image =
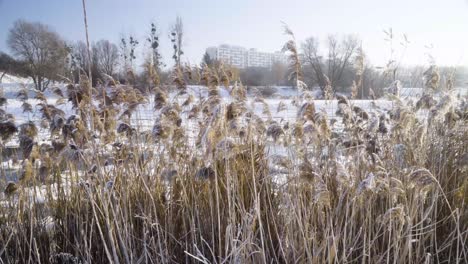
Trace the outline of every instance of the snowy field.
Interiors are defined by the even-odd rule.
[[[39,124],[41,117],[37,105],[39,101],[34,99],[35,93],[33,85],[29,79],[5,75],[0,84],[0,94],[8,99],[7,104],[2,107],[5,112],[14,116],[16,126],[29,121],[35,122]],[[250,94],[247,105],[258,115],[266,120],[270,118],[281,123],[288,122],[290,123],[295,121],[298,109],[294,102],[297,98],[298,94],[297,90],[290,87],[275,87],[276,91],[271,97],[263,98],[268,107],[270,114],[265,114],[265,105],[261,102],[256,102],[255,97]],[[149,96],[147,103],[138,107],[133,117],[132,124],[138,129],[143,132],[151,129],[154,124],[155,116],[153,96]],[[384,99],[378,99],[376,100],[350,100],[351,104],[366,110],[373,109],[380,113],[392,109],[392,101]],[[339,105],[337,100],[314,100],[316,111],[326,113],[329,119],[340,119],[335,115]],[[43,94],[46,96],[48,104],[52,104],[64,111],[66,117],[75,113],[71,105],[68,101],[63,104],[56,105],[58,97],[50,91],[47,91]],[[32,105],[32,113],[22,111],[22,102],[17,99],[18,91],[26,86],[30,94],[27,102]],[[402,88],[400,97],[404,100],[413,100],[423,94],[423,88]],[[197,99],[207,97],[207,87],[199,86],[187,86],[187,96],[192,95]],[[220,95],[225,104],[232,101],[228,91],[220,86]],[[468,96],[468,88],[456,88],[454,92],[455,96]],[[51,87],[60,87],[66,96],[65,88],[63,84],[52,84]],[[10,140],[9,145],[14,145],[18,142],[14,140]],[[180,103],[184,102],[186,95],[179,98]],[[177,94],[173,91],[168,97],[172,98]],[[39,140],[47,141],[47,137],[40,137]]]
[[[14,77],[6,75],[0,85],[0,91],[7,100],[7,104],[2,107],[5,112],[13,115],[14,121],[17,126],[30,121],[35,122],[39,128],[38,145],[51,142],[49,128],[40,128],[41,115],[37,106],[40,102],[34,98],[35,92],[31,83],[28,79]],[[282,126],[294,123],[299,109],[296,103],[298,92],[290,87],[276,87],[276,92],[273,96],[259,100],[250,93],[246,104],[251,110],[265,121],[275,121]],[[140,132],[151,131],[158,116],[158,112],[154,110],[154,96],[148,96],[147,103],[139,106],[132,116],[131,125]],[[387,112],[393,107],[393,101],[384,99],[376,100],[352,100],[350,104],[379,114]],[[336,120],[335,129],[340,127],[341,118],[336,115],[338,104],[338,100],[314,100],[316,112],[322,112],[326,114],[329,120]],[[182,124],[190,139],[190,143],[194,145],[198,123],[198,121],[186,119],[189,109],[183,109]],[[177,97],[180,105],[190,95],[197,99],[205,98],[208,92],[206,87],[200,86],[187,86],[187,94]],[[65,113],[65,118],[75,114],[70,103],[56,104],[59,99],[56,95],[50,92],[44,92],[48,104],[55,105]],[[5,182],[16,179],[16,168],[10,160],[4,160],[0,169],[11,173],[2,173],[3,177],[0,182]],[[32,105],[32,112],[23,112],[21,101],[17,99],[17,94],[20,89],[25,87],[29,89],[29,98],[27,102]],[[401,91],[403,100],[410,100],[422,94],[423,89],[413,88],[406,88]],[[270,154],[288,155],[287,149],[283,146],[270,142],[267,147]],[[226,88],[220,87],[219,92],[223,102],[228,103],[233,100]],[[4,144],[10,148],[16,148],[18,144],[18,138],[14,137]],[[54,84],[50,87],[60,87],[66,96],[64,84]],[[466,95],[466,89],[457,89],[456,94]],[[174,100],[176,92],[169,93],[170,101]]]
[[[7,104],[2,107],[5,112],[14,116],[15,124],[20,125],[29,121],[33,121],[40,127],[41,115],[37,106],[40,102],[34,98],[36,94],[31,80],[8,75],[5,75],[0,86],[0,94],[7,98]],[[252,94],[249,94],[247,105],[259,116],[266,120],[273,120],[281,124],[289,123],[290,124],[294,122],[297,116],[298,108],[294,102],[297,98],[298,94],[297,90],[290,87],[275,87],[276,91],[271,97],[263,98],[263,102],[258,102]],[[154,105],[153,96],[149,96],[148,103],[139,106],[133,115],[131,122],[136,129],[142,132],[151,131],[155,121],[157,113],[154,110]],[[351,104],[366,110],[372,109],[378,113],[383,113],[393,108],[392,101],[384,99],[377,100],[350,100]],[[314,100],[316,111],[326,113],[329,119],[335,119],[339,125],[340,118],[335,115],[338,108],[338,100]],[[66,118],[75,113],[71,105],[67,100],[65,103],[57,105],[58,96],[47,90],[44,94],[47,99],[47,103],[56,106],[64,112]],[[200,86],[187,86],[187,95],[178,97],[179,104],[186,99],[188,95],[192,95],[198,99],[208,96],[206,87]],[[22,107],[22,102],[17,99],[18,91],[25,87],[29,90],[29,98],[27,101],[32,107],[32,112],[23,112]],[[419,88],[402,88],[400,97],[404,100],[411,100],[422,95],[423,89]],[[48,129],[40,128],[38,141],[39,144],[50,141]],[[222,87],[219,88],[221,98],[226,103],[230,103],[232,99],[227,90]],[[464,88],[457,88],[454,93],[458,95],[466,96],[468,93],[468,89]],[[6,142],[6,146],[13,147],[18,145],[17,137]],[[66,96],[65,88],[63,84],[52,84],[51,87],[60,87]],[[196,126],[196,122],[187,122],[186,127],[188,130],[192,126]],[[170,100],[176,96],[176,91],[169,94]],[[265,103],[269,108],[265,112]]]
[[[38,108],[39,100],[34,99],[35,93],[32,85],[22,83],[17,81],[24,81],[24,79],[11,78],[6,80],[16,81],[16,83],[10,82],[0,84],[0,93],[3,89],[4,96],[8,99],[7,104],[2,108],[5,112],[14,116],[15,124],[20,125],[29,121],[32,121],[39,125],[41,119],[41,115]],[[297,93],[294,89],[287,87],[278,87],[274,96],[268,98],[264,98],[263,102],[257,102],[254,96],[250,95],[247,101],[247,106],[266,121],[269,120],[274,120],[280,123],[293,123],[297,117],[298,107],[293,103],[296,99]],[[149,96],[148,103],[139,106],[133,115],[132,120],[132,125],[141,132],[150,131],[154,124],[157,114],[154,110],[154,100],[153,96]],[[339,119],[336,115],[338,104],[338,100],[314,100],[316,111],[326,113],[330,120],[334,118]],[[388,100],[355,100],[351,103],[364,109],[374,108],[380,111],[390,110],[392,106],[392,102]],[[75,113],[71,105],[68,101],[66,103],[58,105],[56,103],[59,98],[54,94],[50,92],[45,92],[48,104],[56,105],[60,109],[65,112],[65,116],[67,117]],[[187,94],[178,98],[180,105],[190,94],[197,98],[203,98],[207,95],[207,91],[206,87],[200,86],[187,86]],[[27,102],[32,105],[32,112],[23,112],[22,107],[22,102],[17,99],[18,90],[25,86],[29,88],[29,98]],[[50,142],[48,129],[40,128],[38,143]],[[219,90],[222,101],[229,104],[232,100],[228,91],[224,88],[220,86]],[[7,146],[16,146],[19,142],[14,138],[7,142]],[[66,93],[64,86],[59,84],[53,87],[60,87],[65,95]],[[169,93],[170,101],[176,96],[176,92]],[[265,102],[268,106],[268,113],[265,112]],[[187,125],[197,125],[195,123]]]
[[[39,124],[41,116],[37,106],[40,102],[34,98],[35,92],[32,85],[28,79],[14,77],[6,75],[0,85],[0,92],[8,99],[7,104],[2,108],[5,112],[14,116],[15,124],[18,125],[31,121]],[[298,94],[297,91],[289,87],[276,87],[277,91],[274,95],[268,98],[264,98],[264,102],[268,105],[269,114],[265,114],[265,105],[261,102],[256,102],[254,97],[250,94],[247,105],[258,115],[262,117],[265,121],[270,118],[280,123],[290,122],[291,123],[295,121],[298,109],[294,102]],[[156,118],[154,108],[153,96],[149,96],[147,103],[138,107],[132,119],[132,125],[142,132],[151,130],[154,124]],[[357,106],[366,110],[373,109],[379,112],[384,112],[392,108],[392,101],[384,99],[376,100],[351,100],[352,105]],[[329,119],[340,119],[335,115],[338,108],[338,100],[314,100],[316,111],[326,113]],[[66,102],[57,106],[56,103],[59,98],[53,93],[47,91],[44,93],[47,98],[48,104],[52,104],[64,111],[66,118],[74,113],[71,104]],[[17,93],[22,87],[27,87],[29,91],[29,98],[27,102],[32,105],[32,113],[22,111],[22,102],[17,99]],[[401,94],[402,98],[408,100],[418,97],[422,94],[423,89],[419,88],[403,88]],[[189,86],[187,89],[187,96],[191,94],[196,98],[202,98],[206,96],[207,92],[206,88],[201,86]],[[226,89],[220,87],[220,93],[221,97],[225,103],[229,103],[232,99]],[[44,129],[39,134],[39,143],[49,141],[47,137],[49,131]],[[466,95],[468,90],[460,88],[455,91],[456,95]],[[7,143],[8,147],[17,145],[17,140],[13,139]],[[64,85],[55,84],[50,87],[60,87],[65,95],[66,93]],[[179,98],[181,104],[187,98],[183,96]],[[177,94],[174,92],[168,95],[172,98]]]

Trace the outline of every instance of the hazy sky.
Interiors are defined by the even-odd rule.
[[[372,64],[381,66],[389,57],[389,47],[382,30],[392,27],[396,38],[395,45],[397,56],[405,64],[426,64],[428,60],[426,53],[430,52],[439,64],[457,64],[468,65],[468,0],[329,0],[325,1],[303,0],[176,0],[169,1],[155,0],[87,0],[88,20],[91,40],[95,41],[104,38],[117,42],[122,34],[134,34],[141,40],[149,31],[151,22],[155,21],[161,30],[162,50],[165,61],[170,63],[171,50],[167,36],[170,26],[178,14],[183,18],[186,34],[184,60],[199,64],[206,47],[224,43],[239,45],[266,51],[279,51],[287,38],[283,34],[281,21],[286,22],[295,33],[300,42],[310,36],[315,36],[322,40],[321,45],[325,45],[325,39],[328,34],[357,34],[362,40],[363,46]],[[6,40],[9,29],[15,20],[21,18],[30,21],[38,21],[49,25],[69,41],[85,39],[81,0],[0,0],[0,50],[8,50]],[[405,52],[399,44],[403,34],[407,35],[411,43]],[[137,55],[142,56],[141,49]],[[433,45],[432,49],[424,48]]]

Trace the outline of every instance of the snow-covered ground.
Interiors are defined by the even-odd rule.
[[[288,123],[291,124],[295,122],[298,110],[297,104],[293,102],[297,100],[298,92],[290,87],[276,87],[276,91],[273,96],[264,99],[261,103],[252,96],[248,97],[247,105],[259,116],[266,120],[272,119],[282,124]],[[2,107],[5,112],[13,115],[16,125],[20,125],[29,121],[39,124],[41,120],[41,116],[37,105],[39,101],[35,99],[28,99],[28,103],[32,104],[32,112],[23,112],[22,107],[22,103],[16,96],[19,90],[25,87],[29,88],[29,98],[34,98],[35,92],[31,80],[12,76],[6,75],[0,85],[0,91],[7,99],[7,104]],[[147,131],[151,131],[157,117],[154,108],[153,96],[149,96],[148,103],[140,105],[134,113],[130,124],[142,132]],[[383,112],[393,107],[393,102],[386,99],[380,99],[376,100],[352,100],[350,103],[363,109],[373,109],[378,112]],[[338,108],[338,100],[314,100],[315,108],[317,112],[323,112],[331,119],[336,119],[339,123],[340,118],[335,115]],[[69,101],[59,105],[55,105],[59,98],[54,94],[50,92],[46,92],[47,102],[54,105],[65,112],[66,117],[75,113]],[[192,95],[196,98],[202,98],[206,97],[208,92],[206,87],[200,86],[189,86],[187,89],[187,94],[178,99],[180,105],[188,95]],[[198,125],[197,121],[191,121],[185,118],[182,125],[185,127],[190,139],[196,138],[195,132]],[[10,161],[2,161],[1,170],[8,170],[9,179],[0,179],[5,182],[16,177],[15,171],[18,165],[14,166]],[[403,99],[410,99],[422,93],[423,89],[419,88],[408,88],[402,90],[401,94]],[[50,142],[50,135],[48,129],[41,128],[38,124],[39,131],[38,144]],[[229,103],[233,100],[228,90],[220,86],[219,91],[220,96],[225,103]],[[287,154],[287,150],[281,146],[271,144],[270,147],[274,155],[278,154],[283,155]],[[18,138],[13,138],[7,142],[7,146],[15,148],[18,144]],[[467,89],[459,89],[454,93],[465,95],[467,94]],[[176,92],[169,93],[170,98],[176,97]],[[64,90],[64,85],[58,84],[54,87],[60,87]],[[265,111],[265,106],[268,106],[268,111]]]
[[[25,78],[16,76],[8,75],[10,74],[5,74],[2,79],[0,84],[5,85],[9,85],[9,84],[13,85],[17,85],[23,83],[32,83],[32,80],[29,78]],[[0,72],[0,78],[3,74],[3,72]]]
[[[34,98],[35,94],[31,79],[5,75],[0,84],[0,93],[8,99],[7,104],[2,108],[5,112],[13,115],[17,126],[29,121],[35,122],[39,124],[41,117],[37,104],[40,102]],[[295,121],[298,109],[294,102],[298,95],[297,90],[290,87],[280,86],[282,87],[275,87],[276,92],[270,98],[264,98],[264,102],[268,105],[270,116],[265,113],[265,104],[260,102],[256,102],[254,97],[250,96],[247,103],[255,113],[266,120],[270,117],[274,120],[280,122],[287,122],[291,123]],[[153,96],[149,96],[147,104],[140,105],[135,112],[133,116],[132,125],[137,127],[141,131],[151,130],[154,124],[156,118],[154,108]],[[372,108],[378,111],[384,111],[392,108],[392,101],[385,99],[379,99],[377,100],[352,100],[350,103],[363,109],[368,109]],[[336,113],[338,106],[337,100],[314,100],[316,111],[325,112],[330,119],[337,118]],[[58,97],[49,91],[46,91],[47,103],[55,105],[60,109],[64,111],[67,117],[75,113],[69,102],[60,105],[56,105]],[[16,98],[18,91],[26,86],[30,94],[27,102],[32,105],[32,112],[23,112],[22,107],[22,102]],[[423,92],[423,88],[403,88],[401,91],[401,98],[406,99],[417,97]],[[188,86],[187,92],[197,98],[202,98],[207,96],[207,89],[202,86]],[[228,91],[222,87],[219,88],[220,95],[224,102],[229,103],[232,99]],[[49,141],[47,128],[39,130],[39,143]],[[468,89],[464,88],[456,88],[454,92],[457,95],[467,96]],[[12,139],[6,144],[14,146],[18,144],[16,139]],[[61,87],[65,95],[65,89],[63,84],[56,84],[51,87]],[[174,98],[177,94],[174,92],[169,94],[169,98]],[[179,102],[182,103],[185,97],[181,97]]]

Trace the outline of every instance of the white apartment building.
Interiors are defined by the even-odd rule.
[[[255,49],[248,49],[238,46],[233,46],[224,44],[217,47],[209,47],[206,51],[211,58],[222,61],[226,63],[239,68],[254,67],[260,67],[271,68],[275,62],[287,63],[287,56],[283,53],[279,52],[271,53],[264,52],[260,52]]]
[[[272,66],[272,53],[260,52],[254,49],[250,49],[247,53],[247,63],[248,67],[264,67],[268,68]]]
[[[276,52],[272,54],[272,58],[273,62],[278,62],[282,63],[286,65],[288,64],[288,57],[285,53],[281,52],[277,52],[279,51]]]

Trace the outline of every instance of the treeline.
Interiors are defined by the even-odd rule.
[[[409,43],[405,34],[401,39],[396,39],[395,34],[390,30],[384,30],[390,56],[386,64],[381,67],[376,67],[370,63],[362,46],[362,41],[354,35],[347,35],[340,37],[329,35],[325,42],[325,46],[320,46],[317,37],[310,37],[301,44],[301,59],[303,64],[304,80],[308,86],[318,87],[323,91],[328,84],[336,92],[349,93],[356,88],[357,98],[367,98],[373,93],[378,96],[384,94],[385,88],[392,85],[395,81],[399,81],[403,87],[417,87],[422,88],[427,86],[427,77],[434,76],[433,71],[437,73],[437,81],[440,87],[453,86],[462,86],[466,85],[464,78],[468,72],[466,68],[438,67],[429,53],[427,66],[416,66],[410,67],[401,65],[401,61],[397,60],[395,42],[399,43],[404,51]]]
[[[384,95],[386,88],[398,80],[403,87],[426,87],[426,81],[425,76],[429,75],[431,70],[435,68],[439,77],[438,83],[442,87],[449,85],[456,87],[466,87],[468,83],[468,69],[461,67],[437,67],[429,56],[429,66],[403,66],[391,57],[384,67],[376,67],[369,62],[363,49],[360,40],[356,36],[348,35],[341,37],[331,35],[326,38],[325,45],[320,46],[318,38],[312,37],[307,39],[295,47],[301,70],[302,81],[306,84],[308,89],[319,89],[323,91],[328,87],[335,93],[349,94],[355,89],[357,98],[368,98],[372,95],[379,96]],[[240,70],[240,77],[244,84],[250,86],[281,85],[295,86],[292,74],[292,65],[286,65],[277,62],[270,68],[249,68]],[[213,62],[206,53],[203,60],[208,63]]]
[[[13,56],[0,52],[0,82],[3,75],[7,73],[31,78],[38,90],[44,91],[54,81],[67,81],[77,83],[85,76],[92,80],[93,86],[115,82],[128,83],[142,90],[151,90],[154,86],[171,83],[174,75],[180,75],[180,72],[194,67],[200,69],[208,66],[215,72],[223,70],[219,67],[229,67],[231,73],[246,86],[264,86],[274,85],[296,86],[293,72],[300,70],[301,79],[308,89],[330,90],[334,93],[355,93],[356,98],[368,98],[372,95],[381,96],[385,89],[398,79],[404,87],[425,87],[424,75],[436,68],[435,62],[430,62],[430,67],[403,67],[394,58],[394,47],[390,47],[392,54],[386,66],[380,68],[373,66],[368,60],[359,39],[353,35],[338,36],[330,35],[324,45],[320,47],[318,38],[314,37],[309,38],[302,43],[294,43],[294,52],[297,59],[296,65],[285,65],[281,63],[274,63],[271,68],[257,68],[235,69],[215,60],[205,53],[200,65],[187,65],[182,62],[184,43],[184,26],[181,18],[178,17],[170,29],[168,41],[172,44],[174,67],[166,69],[159,49],[161,31],[153,22],[149,27],[145,38],[139,39],[130,35],[121,38],[118,44],[105,40],[99,40],[88,45],[82,41],[68,43],[48,26],[40,23],[33,23],[22,20],[16,21],[10,30],[7,41]],[[467,68],[437,68],[440,85],[466,86]],[[137,60],[136,50],[141,46],[145,47],[144,57]],[[385,31],[390,44],[395,42],[393,31]],[[406,37],[402,40],[402,45],[408,45]],[[196,81],[188,80],[189,84]],[[283,51],[288,52],[288,46]]]
[[[129,82],[142,89],[149,88],[144,86],[154,86],[165,82],[170,72],[163,69],[162,57],[159,51],[159,29],[153,22],[148,28],[147,36],[141,41],[130,35],[121,38],[118,45],[108,40],[100,40],[89,45],[82,41],[71,43],[67,42],[57,33],[48,26],[41,23],[33,23],[22,20],[17,20],[9,31],[7,42],[12,55],[0,51],[0,77],[9,74],[31,78],[37,90],[43,91],[49,87],[51,82],[58,81],[79,82],[80,78],[85,76],[92,80],[93,86],[117,81],[121,83]],[[171,29],[169,40],[173,45],[174,53],[172,57],[177,66],[181,65],[183,34],[183,22],[178,17]],[[148,45],[143,59],[138,61],[142,65],[137,65],[137,59],[136,51],[138,46],[143,44],[143,40]],[[148,83],[148,76],[151,76],[151,84]]]

